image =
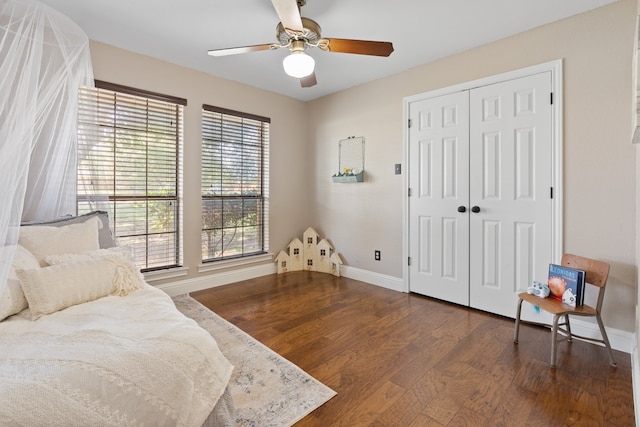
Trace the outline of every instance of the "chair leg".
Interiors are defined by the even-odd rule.
[[[565,325],[568,336],[567,338],[569,342],[572,342],[572,336],[569,318],[569,315],[567,314],[564,315],[565,319]]]
[[[557,341],[558,323],[561,315],[554,315],[552,327],[551,340],[551,368],[556,368],[556,359]]]
[[[514,342],[516,344],[518,343],[519,333],[520,320],[522,303],[524,301],[520,298],[517,307],[517,312],[515,321]]]
[[[618,365],[617,364],[614,359],[612,349],[605,330],[604,325],[601,319],[600,314],[597,314],[596,317],[601,333],[603,340],[604,343],[607,349],[609,358],[609,362],[611,366],[615,367]]]

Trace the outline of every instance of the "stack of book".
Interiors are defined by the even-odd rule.
[[[549,264],[548,285],[550,292],[549,298],[554,298],[566,304],[574,307],[583,305],[584,301],[585,277],[585,271],[555,264]]]

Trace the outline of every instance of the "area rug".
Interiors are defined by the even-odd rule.
[[[211,311],[188,295],[181,295],[173,298],[178,310],[195,321],[215,338],[222,352],[234,367],[230,384],[231,392],[237,412],[237,426],[257,426],[262,427],[291,426],[336,395],[335,391],[321,383],[294,364],[279,355],[243,331]]]

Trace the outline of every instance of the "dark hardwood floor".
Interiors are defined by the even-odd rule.
[[[525,325],[521,327],[519,345],[513,343],[513,320],[412,294],[400,293],[350,279],[309,272],[291,272],[281,275],[272,275],[193,293],[194,298],[294,363],[337,392],[336,396],[299,422],[296,426],[635,426],[630,355],[615,350],[617,369],[609,366],[605,348],[584,342],[560,343],[558,351],[558,369],[549,369],[550,333],[547,329]]]

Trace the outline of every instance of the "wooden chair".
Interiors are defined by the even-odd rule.
[[[561,265],[586,271],[586,283],[599,288],[597,303],[595,308],[585,305],[572,307],[552,298],[541,298],[525,292],[518,295],[519,299],[515,324],[514,343],[518,343],[519,330],[522,302],[526,301],[553,315],[553,322],[551,326],[551,367],[556,368],[556,361],[557,343],[564,341],[571,342],[573,337],[604,344],[608,351],[610,365],[616,366],[612,351],[601,317],[601,310],[605,289],[610,267],[608,263],[565,253],[562,258]],[[596,339],[572,334],[569,319],[569,315],[576,316],[588,316],[596,318],[601,333],[602,339]],[[560,318],[565,319],[561,324]],[[532,322],[521,321],[527,323],[536,323]],[[558,337],[558,331],[562,336]]]

